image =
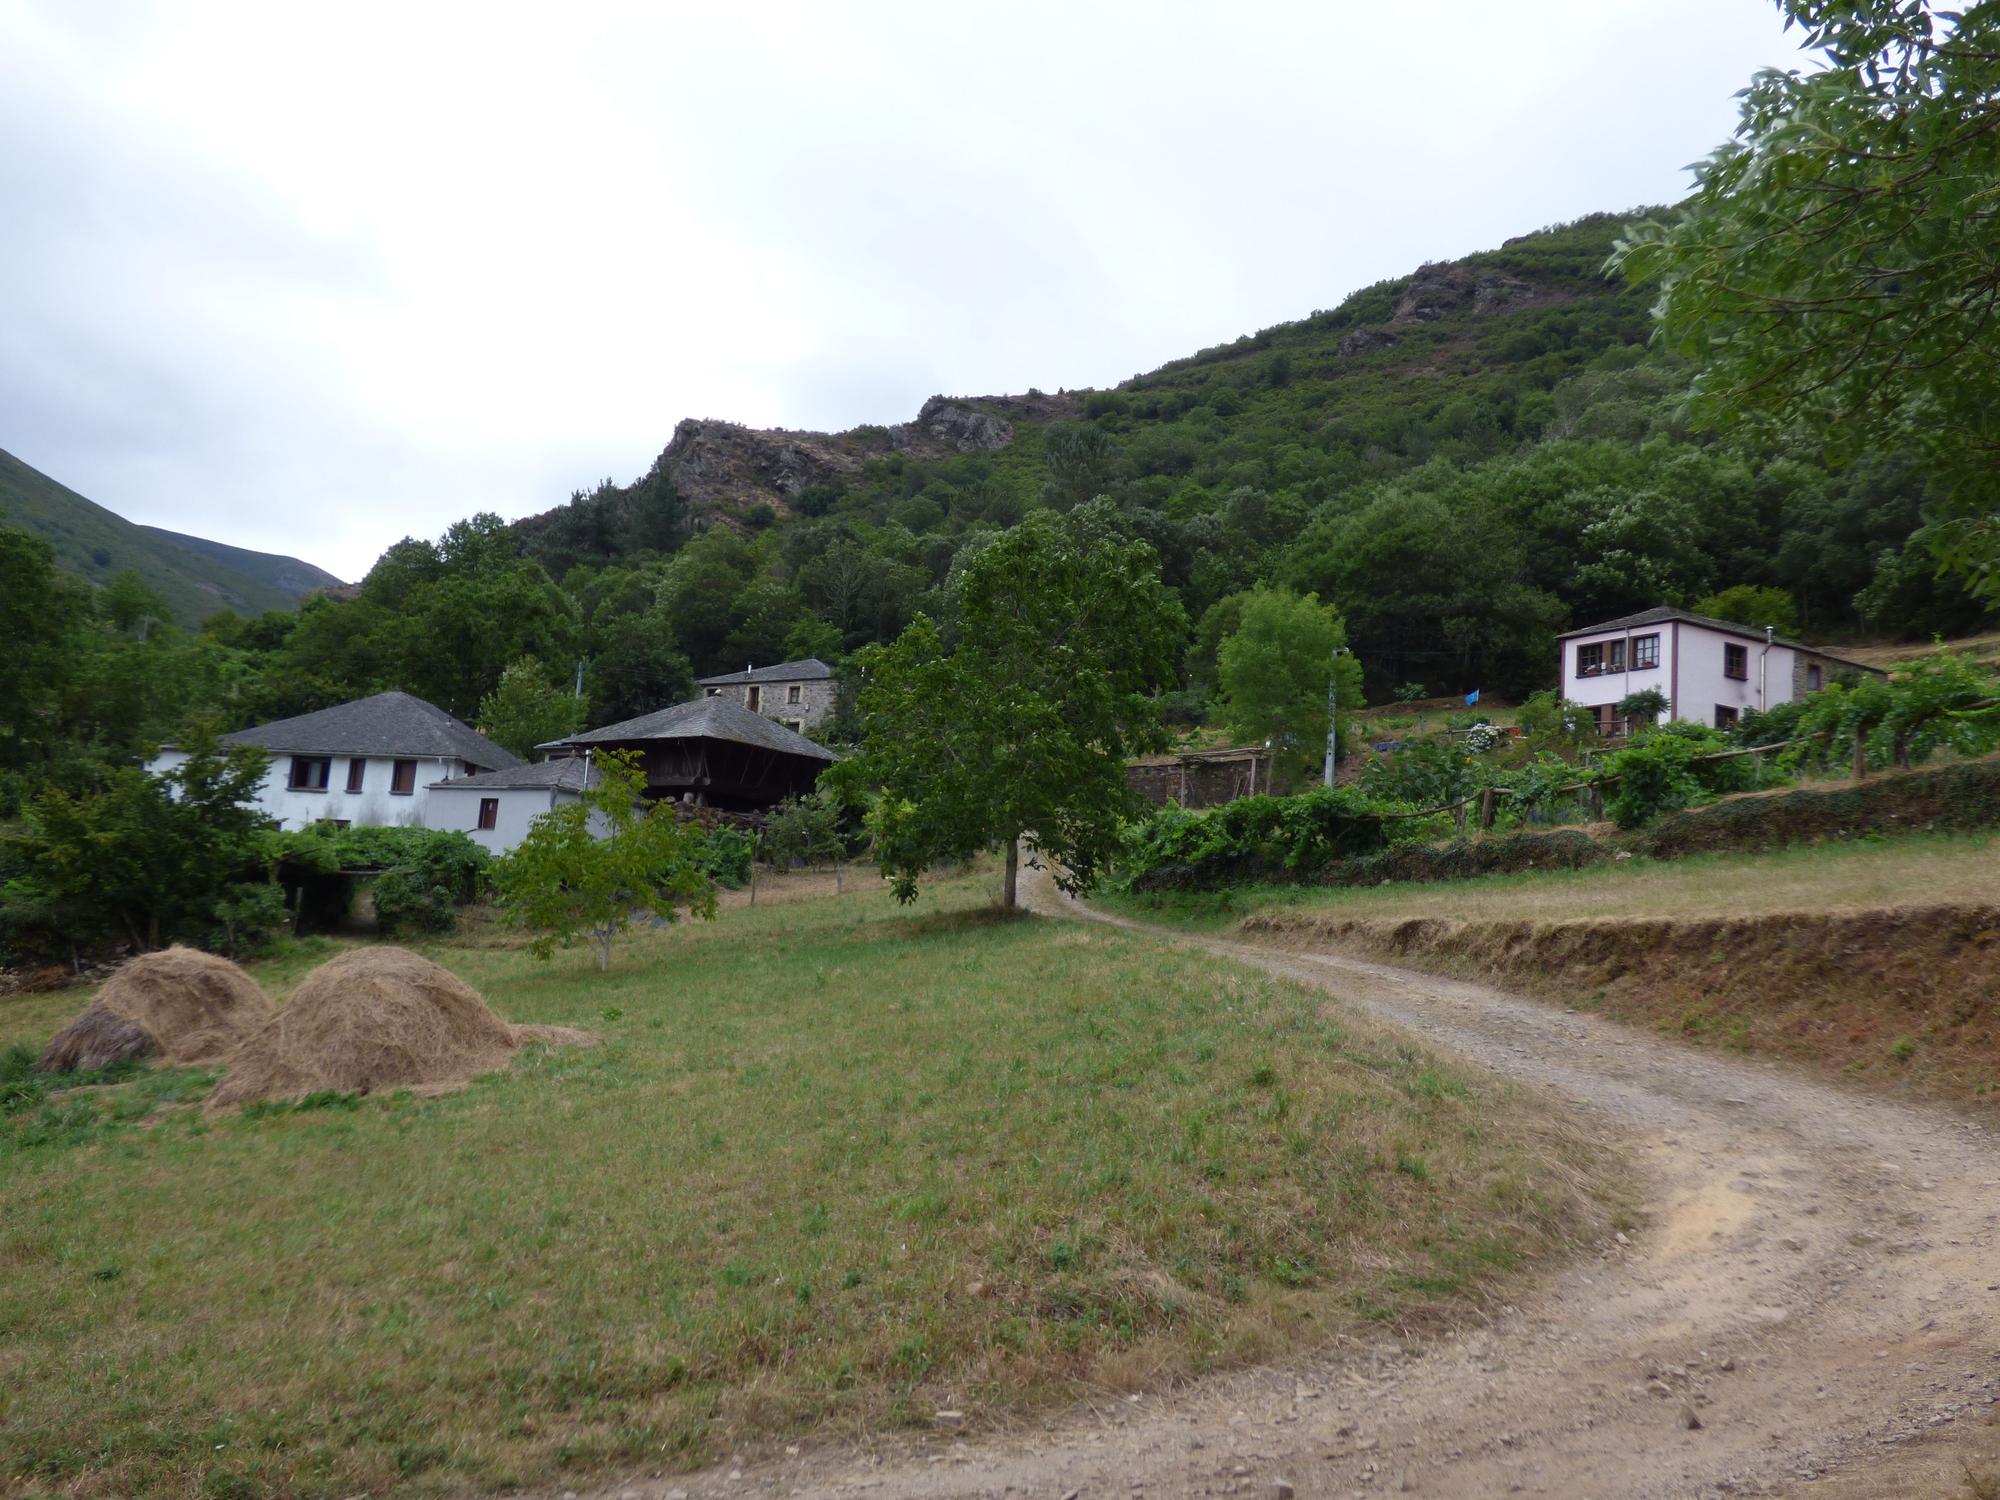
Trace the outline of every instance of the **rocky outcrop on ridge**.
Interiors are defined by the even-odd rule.
[[[839,433],[755,429],[725,421],[691,418],[680,421],[657,466],[665,471],[693,511],[738,515],[760,502],[787,509],[807,488],[857,474],[868,461],[896,452],[930,460],[1005,447],[1012,439],[1016,420],[1061,420],[1073,414],[1074,403],[1069,396],[1028,395],[973,398],[931,397],[911,422],[888,427],[864,426]]]

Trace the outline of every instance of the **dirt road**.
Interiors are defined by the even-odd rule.
[[[861,1496],[884,1500],[924,1497],[1340,1496],[1409,1493],[1467,1500],[1519,1494],[1591,1500],[1760,1495],[1957,1497],[1975,1495],[1966,1474],[2000,1472],[2000,1143],[1973,1124],[1830,1089],[1760,1066],[1682,1049],[1639,1032],[1490,989],[1344,958],[1160,933],[1316,985],[1461,1057],[1560,1094],[1600,1121],[1643,1165],[1648,1221],[1626,1244],[1553,1277],[1487,1327],[1422,1348],[1358,1347],[1062,1419],[1046,1430],[798,1457],[607,1490],[609,1496]],[[1085,916],[1040,876],[1028,888],[1039,907]]]

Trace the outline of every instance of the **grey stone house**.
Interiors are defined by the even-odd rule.
[[[826,721],[834,712],[838,689],[832,667],[815,657],[764,667],[751,667],[744,670],[701,679],[699,683],[706,697],[725,697],[800,734]]]

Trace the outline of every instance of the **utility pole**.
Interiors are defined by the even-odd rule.
[[[1324,755],[1323,776],[1323,785],[1330,788],[1334,785],[1336,755],[1337,717],[1337,663],[1339,658],[1348,652],[1346,647],[1335,647],[1332,652],[1329,665],[1328,704],[1329,724]]]

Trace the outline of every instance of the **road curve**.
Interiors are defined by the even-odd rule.
[[[1183,935],[1100,914],[1060,897],[1044,873],[1022,872],[1032,904],[1207,950],[1313,985],[1470,1062],[1560,1094],[1596,1120],[1642,1164],[1647,1224],[1611,1255],[1575,1264],[1527,1293],[1492,1324],[1421,1348],[1355,1348],[1063,1418],[1044,1431],[805,1451],[781,1460],[610,1487],[605,1497],[803,1496],[979,1500],[1019,1497],[1366,1496],[1407,1493],[1469,1500],[1527,1494],[1566,1500],[1639,1500],[1822,1492],[1822,1478],[1844,1495],[1954,1496],[1962,1437],[1991,1453],[2000,1398],[2000,1152],[1992,1135],[1967,1121],[1846,1092],[1492,989],[1339,956]]]

